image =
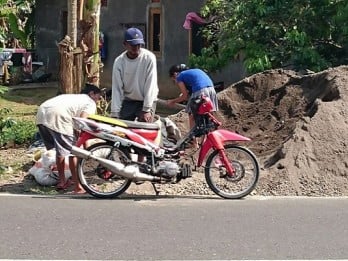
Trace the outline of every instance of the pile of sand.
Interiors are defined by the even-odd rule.
[[[325,195],[329,196],[348,195],[348,67],[341,66],[318,73],[306,75],[301,75],[293,71],[285,70],[272,70],[253,75],[237,83],[230,86],[218,94],[220,110],[218,116],[223,123],[223,127],[237,132],[251,138],[252,142],[243,143],[258,156],[262,170],[259,182],[253,194],[264,195],[309,195],[314,196]],[[171,117],[183,132],[187,132],[187,117],[181,112]]]

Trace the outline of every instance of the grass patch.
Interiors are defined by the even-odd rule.
[[[47,88],[49,87],[26,89],[21,89],[11,90],[11,87],[0,86],[0,108],[9,108],[13,111],[7,116],[13,117],[15,119],[26,120],[30,120],[35,121],[35,118],[38,107],[41,103],[50,98],[56,96],[57,92],[57,88]]]
[[[36,115],[38,108],[41,103],[57,94],[57,88],[51,88],[43,87],[45,88],[16,89],[9,87],[0,86],[0,147],[18,145],[25,145],[32,142],[37,129],[35,122]]]
[[[58,192],[57,192],[56,188],[52,186],[50,187],[46,186],[42,186],[37,184],[38,185],[25,186],[24,191],[24,192],[36,194],[45,195],[56,195],[60,193]]]

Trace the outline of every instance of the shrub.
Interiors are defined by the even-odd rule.
[[[4,108],[0,109],[0,133],[2,133],[6,128],[10,128],[17,123],[16,122],[16,121],[7,115],[11,112],[12,112],[12,110],[8,108]]]
[[[0,136],[0,147],[5,145],[6,144],[15,144],[20,145],[30,143],[34,140],[34,136],[37,131],[37,128],[34,122],[30,121],[12,121],[12,119],[8,118],[5,119],[10,120],[11,120],[11,124],[7,125],[4,126],[1,131]]]

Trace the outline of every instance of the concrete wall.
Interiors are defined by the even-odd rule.
[[[189,33],[183,26],[187,12],[198,12],[205,1],[203,0],[161,0],[161,3],[152,4],[160,6],[162,11],[163,31],[163,55],[157,60],[158,66],[158,75],[160,90],[160,97],[166,98],[173,97],[178,94],[178,89],[171,81],[168,76],[168,71],[171,65],[179,63],[187,63],[189,51]],[[111,87],[111,72],[114,59],[118,55],[123,51],[123,33],[127,24],[134,24],[142,29],[141,24],[148,24],[148,15],[151,1],[147,0],[118,0],[116,1],[108,1],[107,7],[101,7],[100,26],[100,30],[105,34],[107,41],[107,56],[101,76],[101,87]],[[37,53],[40,60],[46,63],[48,61],[48,70],[56,74],[58,67],[58,49],[56,45],[64,36],[63,31],[62,13],[67,10],[66,5],[66,1],[56,0],[37,0],[37,47]],[[245,73],[241,64],[235,63],[227,67],[223,71],[211,75],[214,81],[224,81],[226,86],[243,78]]]
[[[59,55],[58,50],[57,43],[63,39],[64,35],[62,16],[63,11],[66,11],[66,1],[54,0],[47,1],[43,0],[36,0],[36,6],[37,8],[35,13],[36,29],[36,53],[38,60],[43,62],[47,67],[48,72],[52,72],[54,78],[58,74],[59,64]]]

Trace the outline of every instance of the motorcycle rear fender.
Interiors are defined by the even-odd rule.
[[[224,143],[228,141],[250,141],[250,139],[246,137],[236,133],[227,130],[221,129],[212,132],[208,134],[203,144],[199,154],[198,163],[198,167],[202,165],[203,161],[207,154],[210,149],[212,148],[215,150],[220,150],[224,148]]]

